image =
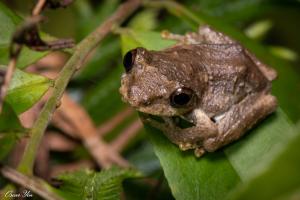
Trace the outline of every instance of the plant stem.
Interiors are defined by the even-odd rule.
[[[25,151],[21,161],[18,167],[18,170],[26,174],[31,175],[37,151],[41,140],[45,131],[54,111],[59,103],[62,96],[66,88],[68,83],[73,75],[83,64],[86,58],[89,54],[98,44],[104,37],[110,33],[114,25],[117,25],[121,23],[138,8],[141,4],[141,0],[129,0],[119,6],[115,13],[111,16],[101,25],[93,32],[84,39],[77,45],[73,54],[65,65],[57,78],[51,95],[42,110],[31,131],[31,137],[25,149]]]
[[[29,192],[32,191],[45,199],[50,200],[62,200],[62,198],[57,195],[49,190],[48,188],[49,188],[48,184],[42,180],[37,178],[31,177],[26,176],[15,170],[14,169],[7,166],[1,166],[0,171],[1,175],[6,178],[13,182],[18,184],[30,190]],[[32,195],[31,193],[27,193],[28,195]],[[5,195],[6,194],[2,195],[5,196]],[[10,191],[5,191],[8,192]]]

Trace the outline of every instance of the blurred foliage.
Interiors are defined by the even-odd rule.
[[[117,167],[113,167],[108,170],[102,171],[98,173],[90,171],[85,170],[79,171],[72,173],[61,174],[58,178],[62,183],[59,189],[60,190],[56,190],[57,193],[66,199],[78,200],[87,199],[98,199],[113,200],[120,199],[122,189],[121,185],[123,180],[126,178],[136,178],[140,176],[140,175],[137,171],[128,169],[122,169]]]
[[[25,131],[25,130],[20,123],[20,122],[16,114],[9,104],[5,103],[4,103],[2,112],[0,115],[0,144],[1,148],[0,155],[0,160],[3,160],[15,145],[18,140],[24,135]]]
[[[125,195],[133,199],[149,199],[155,192],[163,195],[156,195],[156,199],[172,199],[171,194],[161,174],[165,174],[175,199],[223,199],[230,193],[229,199],[290,199],[299,197],[300,179],[298,171],[299,167],[299,127],[294,126],[300,120],[300,84],[299,67],[300,39],[298,31],[300,24],[300,3],[296,0],[280,1],[276,0],[183,0],[179,2],[188,9],[179,9],[168,5],[164,8],[153,6],[145,6],[125,22],[123,28],[117,27],[114,34],[106,38],[93,53],[87,64],[75,76],[68,88],[72,95],[76,96],[98,126],[124,109],[126,105],[122,101],[118,90],[120,83],[119,79],[123,71],[121,64],[124,53],[137,46],[158,50],[173,45],[174,41],[160,39],[159,31],[166,29],[176,33],[183,33],[197,30],[198,24],[206,23],[238,40],[258,57],[278,71],[280,77],[273,83],[273,92],[279,100],[280,106],[279,110],[252,130],[244,138],[220,151],[206,155],[200,159],[195,159],[191,152],[181,152],[158,131],[147,126],[147,134],[140,134],[124,152],[124,156],[149,178],[165,184],[157,188],[143,182],[130,180],[125,182]],[[20,124],[16,114],[24,111],[36,103],[53,82],[43,77],[18,70],[15,74],[3,112],[0,116],[0,157],[2,161],[25,131]],[[98,1],[79,0],[65,10],[45,12],[49,19],[42,26],[44,31],[57,37],[74,36],[77,42],[82,39],[108,17],[112,14],[121,1],[117,0],[106,0]],[[80,199],[84,197],[95,199],[106,192],[119,196],[122,179],[137,177],[135,172],[113,168],[112,170],[98,173],[83,171],[62,175],[58,178],[64,182],[58,192],[67,199]],[[10,10],[16,11],[20,16],[27,16],[32,1],[5,0],[10,9],[0,2],[0,65],[7,65],[9,44],[12,33],[23,19]],[[91,159],[82,146],[66,156],[60,153],[53,154],[51,163],[64,163],[74,159]],[[23,69],[46,54],[23,48],[17,67]],[[136,115],[130,117],[108,134],[105,139],[113,140],[123,128],[136,119]],[[154,156],[154,151],[159,159]],[[148,139],[152,142],[150,146]]]

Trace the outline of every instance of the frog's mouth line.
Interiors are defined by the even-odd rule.
[[[171,119],[175,126],[180,128],[182,129],[189,128],[195,126],[195,124],[179,116],[175,116],[173,117],[169,117],[167,118]],[[140,111],[139,115],[143,118],[150,118],[160,123],[165,123],[165,122],[162,117],[155,115],[148,114],[142,113]]]

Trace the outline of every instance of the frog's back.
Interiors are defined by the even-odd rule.
[[[208,78],[208,85],[201,101],[201,108],[207,112],[210,116],[214,116],[226,111],[233,105],[240,101],[249,94],[252,93],[270,90],[271,84],[250,58],[244,53],[244,49],[239,45],[233,44],[216,45],[212,44],[200,44],[194,46],[195,53],[199,56],[199,60],[198,64],[205,68]]]

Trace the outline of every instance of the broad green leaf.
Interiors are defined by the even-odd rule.
[[[228,192],[234,188],[240,180],[239,176],[233,167],[227,159],[224,153],[220,151],[206,155],[200,159],[197,159],[192,152],[181,152],[178,147],[174,145],[159,131],[146,126],[146,131],[150,140],[154,146],[154,150],[159,159],[172,192],[173,196],[178,200],[195,199],[215,200],[222,199],[228,194]]]
[[[48,79],[48,78],[42,76],[24,72],[20,70],[16,69],[15,71],[8,90],[7,95],[5,99],[13,108],[18,114],[19,114],[25,111],[34,105],[45,93],[52,84],[53,86],[53,81]]]
[[[18,118],[16,114],[10,106],[9,104],[5,103],[4,102],[2,113],[1,111],[0,118],[0,144],[1,148],[0,155],[0,160],[4,159],[5,157],[10,151],[14,146],[16,142],[21,136],[25,131],[23,127],[22,127]]]
[[[84,199],[97,200],[103,200],[101,199],[110,200],[115,200],[120,199],[120,196],[122,188],[122,180],[129,178],[136,178],[141,176],[141,174],[135,170],[131,169],[124,169],[117,167],[113,167],[107,170],[99,172],[94,172],[86,170],[63,174],[58,177],[58,180],[62,181],[62,185],[58,191],[56,192],[67,200],[80,200]]]
[[[8,8],[1,2],[0,3],[0,56],[0,65],[7,65],[9,57],[9,48],[12,36],[15,31],[17,27],[22,21],[23,20]],[[48,53],[46,52],[39,52],[31,50],[26,47],[24,47],[18,59],[17,66],[19,68],[23,68],[36,61]]]
[[[235,200],[250,200],[254,199],[258,200],[269,199],[299,199],[300,195],[299,191],[300,185],[300,175],[299,171],[300,167],[300,158],[298,153],[300,144],[300,133],[298,136],[293,138],[290,142],[278,157],[278,158],[273,161],[269,169],[264,170],[257,176],[247,183],[238,187],[232,195],[230,199]]]
[[[279,108],[276,113],[269,117],[257,126],[257,128],[253,129],[245,136],[237,142],[215,153],[209,153],[197,160],[191,152],[182,152],[168,140],[164,137],[162,133],[153,129],[147,129],[148,135],[154,145],[154,150],[159,158],[170,186],[173,194],[176,199],[223,199],[240,181],[246,181],[259,171],[268,167],[273,159],[277,156],[280,151],[295,134],[294,127],[282,111]],[[161,49],[169,46],[159,37],[159,33],[149,32],[146,33],[132,30],[123,33],[122,37],[123,47],[129,48],[133,48],[137,46],[142,46],[149,49]],[[130,49],[123,49],[124,53]]]

